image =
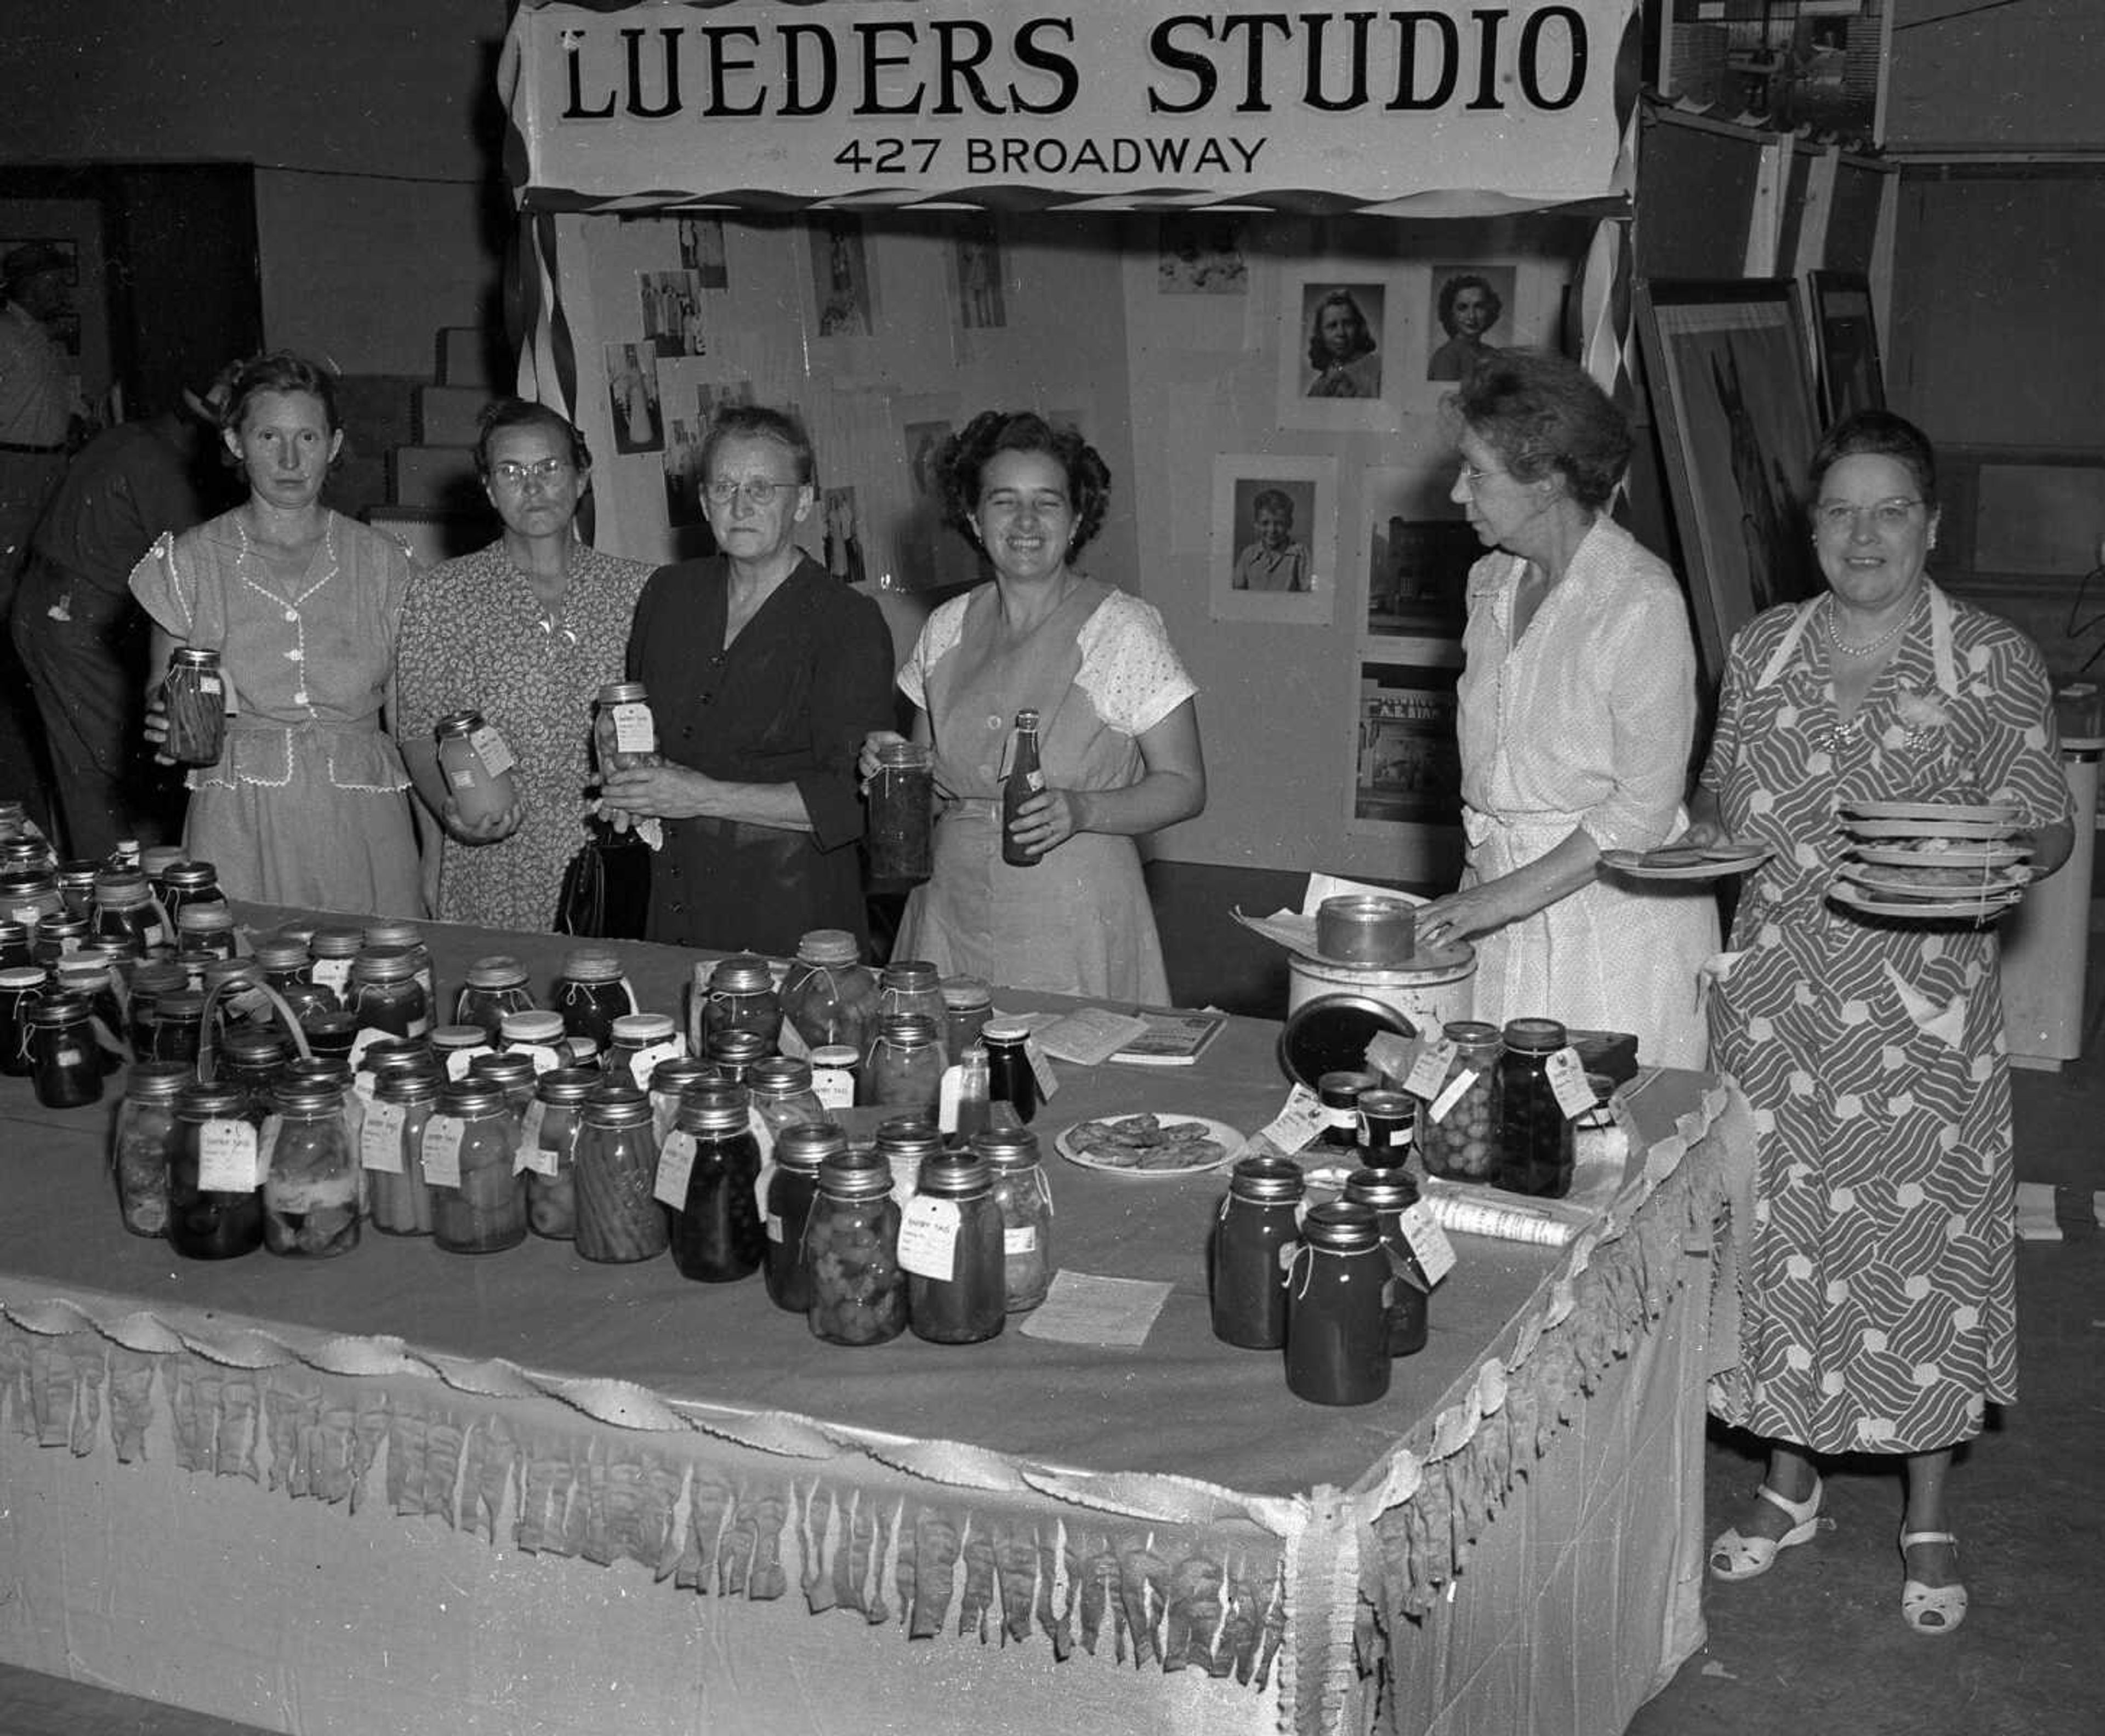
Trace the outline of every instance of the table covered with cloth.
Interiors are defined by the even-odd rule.
[[[1079,1168],[1052,1154],[1052,1135],[1078,1118],[1157,1108],[1259,1127],[1283,1100],[1271,1024],[1236,1019],[1195,1068],[1062,1068],[1058,1096],[1040,1112],[1059,1267],[1173,1286],[1144,1346],[1111,1350],[1005,1332],[981,1346],[828,1346],[770,1302],[761,1283],[692,1284],[668,1261],[597,1266],[551,1240],[474,1258],[373,1233],[339,1260],[191,1262],[122,1229],[104,1163],[110,1110],[45,1111],[22,1080],[0,1082],[0,1658],[285,1731],[954,1730],[1613,1732],[1701,1641],[1702,1393],[1725,1323],[1730,1201],[1750,1163],[1751,1125],[1735,1093],[1697,1073],[1645,1073],[1624,1095],[1632,1148],[1624,1188],[1600,1220],[1562,1250],[1458,1237],[1459,1267],[1431,1297],[1429,1340],[1377,1404],[1331,1410],[1289,1394],[1278,1354],[1234,1350],[1210,1335],[1204,1250],[1226,1174],[1140,1180]],[[474,957],[510,953],[545,991],[568,941],[429,925],[445,1005]],[[645,1008],[676,1009],[698,954],[618,944]],[[237,907],[259,934],[294,913]],[[998,1006],[1058,1004],[998,992]]]

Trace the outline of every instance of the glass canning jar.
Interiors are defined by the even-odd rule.
[[[235,1083],[191,1083],[180,1088],[175,1105],[179,1132],[169,1174],[169,1241],[179,1253],[191,1258],[217,1260],[244,1256],[262,1245],[263,1232],[257,1130],[246,1118],[248,1095]]]
[[[91,930],[96,934],[128,937],[136,941],[142,951],[174,945],[173,932],[143,872],[135,870],[105,868],[96,876],[91,917]]]
[[[615,1019],[638,1012],[637,1002],[618,957],[606,952],[583,948],[566,954],[554,983],[551,1006],[561,1016],[567,1035],[589,1038],[602,1052],[610,1047]]]
[[[471,1057],[467,1077],[494,1084],[503,1093],[508,1109],[520,1122],[536,1098],[536,1076],[531,1058],[522,1054],[483,1051]]]
[[[735,1082],[744,1083],[753,1064],[766,1058],[769,1049],[758,1032],[735,1029],[722,1032],[710,1041],[706,1057],[724,1078]]]
[[[399,948],[408,952],[414,965],[416,978],[423,990],[427,1019],[436,1021],[440,1005],[433,961],[419,930],[414,924],[403,922],[378,922],[369,923],[363,930],[364,950]]]
[[[943,979],[939,988],[945,1007],[944,1037],[946,1055],[954,1062],[962,1059],[969,1047],[981,1041],[981,1033],[992,1013],[992,990],[990,985],[981,978],[963,975]]]
[[[811,1052],[829,1046],[851,1046],[860,1057],[868,1049],[878,1015],[878,990],[876,974],[860,962],[859,944],[850,932],[838,930],[815,930],[802,935],[780,995],[785,1024]]]
[[[920,1110],[932,1118],[937,1111],[945,1063],[936,1020],[927,1015],[888,1015],[881,1022],[864,1072],[865,1100],[871,1105]]]
[[[884,967],[878,979],[878,1017],[872,1038],[872,1054],[887,1020],[912,1015],[929,1020],[936,1034],[938,1052],[948,1061],[941,1046],[946,1013],[936,966],[923,961],[895,960]]]
[[[338,1256],[357,1247],[360,1238],[360,1167],[346,1127],[345,1094],[339,1085],[327,1080],[280,1077],[270,1091],[273,1116],[264,1163],[262,1198],[266,1247],[275,1255],[314,1258]]]
[[[1415,1119],[1415,1100],[1402,1092],[1372,1089],[1361,1091],[1358,1102],[1358,1140],[1367,1167],[1379,1170],[1402,1167],[1409,1159]]]
[[[1508,1021],[1504,1031],[1504,1054],[1499,1064],[1499,1134],[1495,1182],[1501,1188],[1532,1196],[1561,1198],[1569,1192],[1575,1161],[1575,1131],[1558,1100],[1547,1069],[1550,1056],[1566,1045],[1566,1029],[1559,1022],[1547,1019],[1526,1018]]]
[[[1300,1243],[1287,1275],[1288,1318],[1285,1363],[1287,1386],[1298,1396],[1311,1403],[1341,1406],[1371,1403],[1387,1394],[1392,1377],[1387,1305],[1392,1270],[1374,1212],[1367,1207],[1341,1200],[1313,1207],[1304,1216]]]
[[[66,913],[81,919],[92,919],[96,884],[101,865],[93,861],[71,860],[59,864],[53,877]]]
[[[369,1216],[376,1229],[394,1236],[430,1235],[434,1225],[434,1197],[423,1171],[422,1143],[426,1124],[436,1109],[445,1081],[436,1070],[427,1068],[390,1072],[375,1081],[373,1103],[367,1108],[360,1133],[360,1153],[367,1189]]]
[[[690,1056],[672,1056],[659,1061],[652,1070],[647,1090],[653,1113],[654,1133],[661,1145],[674,1127],[682,1096],[691,1086],[725,1077],[712,1062]]]
[[[874,1345],[897,1337],[907,1325],[906,1276],[897,1263],[900,1212],[892,1196],[892,1171],[870,1153],[851,1150],[834,1154],[821,1163],[816,1196],[807,1225],[802,1260],[811,1287],[807,1321],[812,1334],[825,1342],[850,1346]]]
[[[655,1196],[659,1157],[648,1096],[626,1080],[604,1081],[588,1095],[579,1109],[579,1124],[573,1167],[575,1194],[574,1243],[581,1257],[604,1263],[631,1263],[661,1256],[668,1246],[667,1214]]]
[[[766,1257],[768,1243],[758,1189],[762,1160],[744,1091],[726,1088],[685,1099],[664,1160],[668,1176],[661,1185],[661,1198],[680,1201],[671,1207],[670,1243],[674,1265],[689,1279],[711,1283],[736,1281],[759,1270]],[[687,1165],[683,1187],[673,1185],[673,1171],[682,1161]]]
[[[447,1252],[465,1253],[497,1252],[517,1245],[527,1234],[524,1182],[515,1169],[519,1135],[518,1121],[495,1084],[471,1078],[442,1087],[437,1109],[427,1122],[421,1146],[425,1176],[433,1191],[433,1240]]]
[[[994,1198],[1003,1224],[1006,1310],[1015,1314],[1035,1309],[1044,1301],[1052,1275],[1052,1200],[1035,1135],[1025,1128],[984,1130],[972,1139],[972,1150],[990,1166]]]
[[[756,954],[741,953],[719,959],[709,970],[699,1000],[699,1019],[690,1024],[695,1047],[699,1051],[720,1035],[729,1031],[751,1031],[761,1038],[766,1051],[773,1051],[777,1046],[783,1015],[767,960]]]
[[[766,1130],[766,1143],[771,1148],[780,1134],[793,1126],[825,1122],[829,1119],[812,1086],[812,1069],[807,1061],[779,1055],[762,1058],[748,1069],[745,1082],[752,1106]]]
[[[1430,1287],[1401,1228],[1401,1215],[1419,1200],[1418,1189],[1404,1170],[1364,1168],[1348,1176],[1342,1198],[1365,1206],[1374,1212],[1383,1243],[1392,1256],[1391,1283],[1386,1310],[1388,1350],[1392,1357],[1412,1354],[1424,1348],[1428,1333],[1428,1301]]]
[[[336,1010],[341,1005],[336,995],[315,982],[306,944],[295,939],[275,939],[258,943],[253,955],[266,982],[290,1006],[296,1018],[304,1020],[311,1012]]]
[[[929,1342],[956,1344],[983,1341],[1003,1332],[1007,1310],[1003,1216],[993,1197],[991,1170],[985,1159],[972,1153],[944,1150],[921,1165],[917,1192],[902,1214],[899,1261],[908,1273],[908,1317],[912,1332]]]
[[[477,1024],[438,1025],[430,1033],[429,1043],[431,1055],[449,1080],[465,1078],[476,1058],[495,1053],[483,1027]]]
[[[521,1129],[521,1156],[525,1169],[530,1225],[534,1233],[549,1239],[574,1239],[576,1233],[575,1156],[584,1102],[603,1080],[597,1069],[584,1066],[553,1069],[538,1076],[535,1104],[526,1111]]]
[[[530,988],[527,970],[516,957],[494,954],[475,961],[469,967],[464,984],[457,997],[454,1015],[456,1024],[480,1025],[493,1047],[500,1040],[504,1015],[539,1011]]]
[[[160,1238],[167,1234],[169,1219],[169,1173],[178,1134],[176,1104],[182,1089],[194,1081],[190,1068],[180,1064],[146,1060],[135,1063],[127,1073],[125,1091],[113,1129],[111,1167],[124,1229],[136,1235]]]
[[[429,1033],[431,1003],[418,974],[418,962],[409,948],[391,945],[365,947],[353,962],[346,1005],[364,1029],[378,1029],[397,1037],[422,1037]]]
[[[187,992],[187,974],[171,960],[164,958],[144,962],[132,972],[127,1016],[127,1033],[136,1055],[143,1060],[153,1057],[155,1015],[159,998],[166,994]],[[0,1061],[0,1070],[4,1070],[4,1061]]]
[[[1432,1176],[1461,1180],[1490,1181],[1498,1167],[1502,1105],[1500,1087],[1504,1044],[1499,1027],[1479,1021],[1456,1020],[1443,1025],[1443,1035],[1454,1048],[1454,1056],[1440,1087],[1432,1097],[1419,1100],[1416,1142],[1425,1170]]]
[[[1305,1185],[1299,1165],[1283,1158],[1252,1157],[1236,1161],[1217,1216],[1211,1243],[1210,1279],[1212,1324],[1216,1337],[1241,1348],[1271,1350],[1285,1345],[1288,1316],[1283,1275],[1298,1240],[1298,1220]]]
[[[538,1074],[578,1064],[585,1058],[573,1052],[573,1044],[578,1040],[567,1036],[561,1015],[550,1011],[538,1011],[507,1012],[502,1017],[497,1047],[499,1051],[525,1053],[533,1062]]]
[[[623,1015],[613,1020],[611,1038],[603,1056],[603,1071],[608,1078],[624,1081],[645,1091],[659,1061],[681,1055],[685,1049],[670,1015],[654,1013]]]
[[[1030,1059],[1028,1029],[1022,1025],[995,1022],[984,1026],[981,1040],[988,1056],[990,1101],[1008,1103],[1019,1120],[1028,1124],[1034,1118],[1039,1104],[1037,1079]]]
[[[309,943],[312,980],[337,997],[339,1006],[349,1007],[349,984],[353,963],[365,945],[363,932],[354,928],[317,928]]]
[[[832,1122],[802,1123],[783,1129],[775,1143],[773,1169],[766,1175],[764,1217],[767,1243],[763,1275],[767,1293],[777,1306],[792,1313],[807,1314],[811,1302],[811,1286],[803,1261],[804,1233],[816,1197],[820,1167],[826,1160],[847,1152],[845,1132]]]
[[[31,1077],[38,1102],[44,1108],[62,1109],[81,1108],[97,1102],[102,1096],[104,1073],[101,1054],[92,1032],[92,1005],[87,996],[55,993],[29,1008],[27,1020]]]
[[[154,1005],[151,1058],[194,1065],[199,1055],[205,1006],[205,997],[194,990],[185,988],[159,993]]]
[[[191,974],[194,981],[201,981],[204,962],[213,960],[227,961],[236,957],[239,951],[233,913],[224,903],[194,903],[185,906],[174,918],[177,932],[177,956]]]

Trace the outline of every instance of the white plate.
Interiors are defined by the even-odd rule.
[[[1844,830],[1856,838],[1873,840],[1934,837],[1991,842],[2005,840],[2020,829],[2013,823],[1999,821],[1928,820],[1863,820],[1845,821]]]
[[[1973,871],[1973,877],[1966,881],[1931,884],[1897,882],[1878,877],[1875,864],[1868,869],[1863,865],[1845,863],[1839,871],[1844,880],[1861,890],[1866,897],[1880,901],[1949,903],[1962,899],[1994,899],[2019,893],[2029,882],[2027,879],[1989,870]]]
[[[2032,852],[2027,847],[1993,842],[1957,845],[1949,850],[1928,851],[1874,845],[1857,845],[1853,853],[1865,863],[1902,867],[1928,866],[2002,870],[2028,860]]]
[[[1773,853],[1770,848],[1750,846],[1727,855],[1707,855],[1702,862],[1680,865],[1655,865],[1647,861],[1648,854],[1616,849],[1602,852],[1602,861],[1620,874],[1640,880],[1675,881],[1713,879],[1748,872],[1768,859]]]
[[[1837,882],[1830,888],[1829,895],[1835,902],[1873,914],[1903,920],[1927,920],[1958,918],[1978,921],[1992,918],[2014,907],[2018,901],[2014,896],[1947,902],[1920,902],[1906,899],[1890,900],[1871,898],[1847,882]]]
[[[1154,1112],[1158,1121],[1169,1127],[1196,1123],[1204,1128],[1204,1136],[1217,1142],[1222,1148],[1221,1156],[1195,1165],[1174,1168],[1145,1168],[1109,1162],[1096,1154],[1079,1150],[1071,1140],[1077,1128],[1091,1122],[1117,1121],[1129,1118],[1124,1115],[1099,1116],[1072,1124],[1057,1136],[1053,1145],[1061,1156],[1079,1166],[1133,1179],[1165,1179],[1202,1173],[1218,1168],[1235,1158],[1245,1143],[1245,1136],[1227,1124],[1204,1117]]]
[[[1911,820],[2015,823],[2019,810],[2013,804],[1964,805],[1950,803],[1876,801],[1843,803],[1843,812],[1872,820]]]

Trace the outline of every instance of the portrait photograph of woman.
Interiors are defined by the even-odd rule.
[[[1399,426],[1394,399],[1402,383],[1402,373],[1391,362],[1401,343],[1406,355],[1415,352],[1401,328],[1409,325],[1398,286],[1364,270],[1346,275],[1334,265],[1288,274],[1280,282],[1276,329],[1278,355],[1277,418],[1281,427],[1324,430],[1389,431]]]

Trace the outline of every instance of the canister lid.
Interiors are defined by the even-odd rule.
[[[309,950],[304,943],[284,939],[270,939],[257,942],[253,954],[257,965],[266,971],[302,969],[309,962]]]
[[[775,1097],[810,1091],[812,1084],[811,1064],[796,1057],[776,1055],[756,1060],[747,1070],[746,1082],[750,1089]]]
[[[194,1069],[185,1062],[148,1060],[136,1062],[127,1070],[125,1095],[128,1099],[157,1101],[174,1100],[194,1078]]]
[[[1343,1196],[1345,1200],[1363,1204],[1379,1211],[1400,1211],[1415,1203],[1419,1197],[1418,1189],[1406,1170],[1398,1167],[1380,1169],[1363,1168],[1354,1171],[1347,1179]]]
[[[560,970],[560,977],[578,984],[591,984],[619,981],[623,973],[619,959],[611,953],[583,948],[565,955]]]
[[[871,1151],[850,1149],[834,1154],[821,1162],[819,1187],[823,1193],[842,1200],[870,1200],[889,1194],[894,1184],[891,1166]]]
[[[708,1042],[708,1059],[725,1065],[742,1068],[749,1066],[767,1055],[768,1042],[759,1032],[744,1029],[730,1029],[717,1033]]]
[[[309,944],[312,956],[317,959],[354,959],[366,944],[363,931],[351,928],[325,928],[316,929]]]
[[[446,1082],[443,1074],[432,1066],[427,1065],[384,1073],[377,1078],[373,1087],[376,1099],[396,1105],[409,1105],[436,1101]]]
[[[504,1042],[552,1047],[564,1040],[565,1029],[561,1015],[553,1011],[521,1011],[502,1014],[500,1020],[500,1034]]]
[[[648,703],[646,685],[637,681],[604,683],[599,689],[597,703],[602,706],[625,703]]]
[[[484,726],[484,717],[477,709],[467,708],[447,713],[436,719],[433,731],[435,739],[440,741],[468,737]]]
[[[878,1153],[886,1158],[911,1158],[923,1163],[943,1149],[943,1138],[935,1122],[917,1117],[893,1117],[879,1124],[874,1144]]]
[[[503,1053],[487,1053],[473,1056],[469,1062],[469,1077],[489,1080],[507,1091],[533,1086],[536,1075],[532,1057],[516,1051]]]
[[[753,993],[770,991],[773,986],[772,974],[767,960],[754,953],[732,954],[718,961],[713,968],[707,980],[709,992],[731,994]]]
[[[693,1134],[728,1135],[748,1131],[751,1124],[750,1101],[744,1088],[729,1082],[705,1082],[702,1088],[682,1096],[675,1123],[677,1129]]]
[[[904,1015],[887,1017],[882,1020],[879,1026],[879,1042],[900,1048],[936,1045],[940,1038],[934,1019],[924,1015]]]
[[[1026,1127],[984,1129],[974,1135],[970,1143],[972,1150],[984,1159],[997,1171],[1025,1168],[1040,1162],[1040,1149],[1035,1133]]]
[[[1383,1033],[1409,1039],[1417,1029],[1411,1021],[1393,1008],[1370,996],[1342,993],[1318,997],[1303,1002],[1288,1016],[1278,1040],[1277,1052],[1280,1065],[1289,1078],[1315,1089],[1325,1073],[1363,1070],[1368,1043]]]
[[[480,1024],[443,1024],[431,1031],[429,1039],[431,1049],[440,1053],[485,1046],[488,1042],[488,1033]]]
[[[268,1087],[269,1097],[280,1110],[298,1113],[314,1113],[342,1109],[345,1089],[341,1081],[311,1075],[279,1074]]]
[[[468,987],[480,988],[503,988],[520,986],[526,983],[528,973],[519,960],[507,955],[491,955],[475,961],[469,967],[464,980]]]
[[[209,861],[184,859],[170,864],[162,872],[163,884],[171,891],[190,893],[215,888],[217,885],[216,866]]]
[[[934,963],[914,960],[895,960],[883,967],[879,980],[881,989],[903,992],[932,991],[939,988],[940,974]]]
[[[1566,1045],[1566,1029],[1561,1022],[1549,1019],[1529,1017],[1510,1020],[1504,1027],[1503,1037],[1508,1049],[1529,1054],[1550,1054]]]
[[[810,964],[832,967],[856,963],[860,957],[860,947],[851,932],[836,929],[823,929],[807,931],[799,939],[797,953],[798,959]]]
[[[941,980],[940,988],[946,1010],[972,1011],[992,1005],[991,985],[983,979],[968,975],[959,975]]]
[[[488,1116],[502,1113],[507,1107],[505,1097],[494,1082],[472,1076],[463,1080],[448,1082],[441,1090],[439,1100],[439,1113],[464,1118]]]
[[[352,963],[351,975],[360,981],[378,984],[408,980],[417,976],[419,962],[409,948],[398,945],[368,944],[356,956]],[[190,913],[186,908],[183,914],[186,920]]]
[[[854,1070],[860,1065],[860,1052],[852,1046],[833,1044],[822,1046],[811,1051],[811,1062],[814,1068],[831,1070]]]
[[[223,904],[186,904],[177,912],[177,926],[179,933],[230,931],[235,926],[234,916],[229,907]]]
[[[1311,1208],[1303,1216],[1299,1228],[1303,1243],[1342,1252],[1363,1252],[1378,1246],[1381,1238],[1379,1221],[1372,1207],[1365,1204],[1341,1199]]]
[[[248,1109],[248,1092],[240,1084],[223,1081],[194,1082],[181,1088],[177,1095],[177,1112],[187,1119],[202,1121],[216,1118],[239,1118]]]
[[[1375,1073],[1359,1069],[1341,1069],[1320,1074],[1316,1086],[1319,1100],[1325,1108],[1351,1109],[1358,1108],[1362,1094],[1376,1087],[1380,1082]]]
[[[652,1072],[649,1088],[651,1091],[678,1094],[695,1083],[721,1078],[721,1069],[708,1060],[690,1056],[669,1057],[657,1063]]]
[[[992,1171],[986,1160],[972,1152],[942,1149],[922,1159],[918,1172],[918,1191],[920,1195],[954,1198],[968,1198],[987,1193],[991,1186]]]
[[[1256,1203],[1279,1203],[1298,1201],[1305,1190],[1306,1179],[1299,1166],[1286,1158],[1263,1155],[1241,1158],[1235,1163],[1231,1171],[1230,1192],[1235,1197]]]

